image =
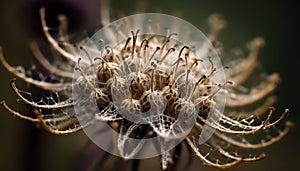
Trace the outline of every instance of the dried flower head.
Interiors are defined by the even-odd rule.
[[[30,44],[34,55],[41,65],[58,78],[54,81],[46,81],[33,78],[8,64],[0,50],[0,61],[7,70],[17,77],[39,88],[53,92],[54,96],[37,102],[32,100],[31,93],[23,91],[17,88],[15,83],[16,79],[11,80],[11,87],[21,101],[32,107],[35,117],[20,113],[12,109],[2,100],[2,105],[11,113],[23,119],[38,123],[46,130],[54,134],[69,134],[84,129],[87,135],[100,147],[113,154],[118,155],[125,159],[138,159],[160,155],[162,170],[172,169],[178,159],[180,152],[180,145],[185,143],[194,154],[205,164],[220,168],[227,168],[241,162],[257,161],[264,158],[264,154],[249,153],[248,149],[258,149],[274,143],[287,134],[293,123],[286,121],[284,130],[276,127],[285,118],[289,111],[287,108],[279,118],[273,120],[275,97],[271,94],[276,88],[280,80],[278,73],[272,74],[251,88],[246,88],[242,85],[248,80],[256,69],[258,53],[264,42],[262,38],[256,38],[251,41],[249,56],[241,60],[235,60],[231,66],[222,66],[219,56],[223,51],[221,44],[217,39],[218,32],[225,27],[226,23],[220,15],[215,14],[210,17],[210,32],[206,37],[200,32],[195,31],[184,21],[160,14],[142,14],[128,17],[109,24],[109,14],[108,7],[103,5],[101,12],[103,29],[88,41],[72,43],[68,41],[66,17],[60,16],[58,38],[54,38],[50,33],[45,18],[46,13],[44,7],[40,11],[41,21],[44,33],[51,46],[61,56],[55,61],[61,65],[52,65],[42,53],[36,43]],[[106,141],[112,141],[113,147],[103,145],[105,131],[112,133]],[[168,20],[170,23],[161,23]]]

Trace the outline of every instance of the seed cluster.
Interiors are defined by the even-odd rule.
[[[203,117],[207,117],[211,102],[219,89],[223,86],[219,84],[211,83],[210,78],[214,76],[216,69],[211,61],[210,71],[207,71],[205,67],[201,64],[202,60],[194,54],[188,46],[184,46],[179,49],[174,48],[180,46],[175,40],[171,39],[172,33],[168,36],[159,36],[145,35],[139,36],[137,31],[135,35],[132,31],[132,36],[118,46],[122,47],[120,51],[116,51],[111,48],[106,47],[105,55],[101,58],[95,58],[89,66],[84,69],[78,60],[78,68],[80,75],[75,82],[85,81],[78,85],[91,85],[86,87],[91,92],[95,92],[98,109],[102,111],[113,103],[114,107],[124,118],[131,121],[150,124],[156,132],[162,137],[177,136],[177,134],[187,134],[194,124],[197,116]],[[90,66],[96,69],[92,73],[85,70],[90,70]],[[80,87],[78,89],[86,94],[87,90]],[[86,57],[90,58],[90,54]]]

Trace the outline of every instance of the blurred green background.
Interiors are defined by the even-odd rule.
[[[270,171],[289,170],[293,171],[300,170],[300,147],[300,131],[299,100],[299,57],[298,53],[299,49],[297,26],[299,22],[296,12],[297,5],[287,1],[262,1],[218,0],[202,1],[192,0],[188,1],[174,0],[149,0],[145,8],[146,12],[157,12],[176,15],[182,17],[199,28],[205,29],[208,15],[217,12],[223,14],[228,22],[228,28],[222,32],[220,38],[224,45],[226,50],[236,47],[242,47],[255,36],[261,36],[267,41],[259,59],[266,73],[271,73],[276,71],[281,74],[282,82],[276,93],[279,98],[276,112],[282,112],[284,108],[290,107],[291,112],[288,119],[294,122],[295,126],[291,133],[281,141],[263,150],[267,153],[267,158],[258,162],[241,164],[227,170],[234,171],[243,170]],[[86,147],[87,139],[83,132],[65,136],[52,135],[36,128],[34,124],[15,118],[0,106],[0,170],[17,171],[22,170],[39,171],[62,170],[66,171],[73,170],[84,151]],[[16,0],[0,1],[0,44],[8,61],[14,65],[23,65],[29,67],[31,62],[35,62],[28,46],[30,40],[44,41],[39,21],[38,8],[46,5],[49,25],[57,24],[55,15],[63,13],[69,17],[71,35],[84,29],[92,34],[98,24],[98,17],[99,3],[95,0],[30,0],[24,1]],[[1,65],[0,70],[0,100],[4,99],[17,110],[28,112],[30,111],[19,106],[16,101],[16,97],[9,86],[9,80],[14,77],[5,71]],[[112,12],[127,15],[135,13],[136,1],[130,0],[112,2]],[[212,171],[216,169],[205,166],[199,160],[194,160],[190,170]],[[18,86],[23,83],[21,81],[17,81]],[[151,164],[146,168],[150,169]],[[26,85],[22,87],[28,89]]]

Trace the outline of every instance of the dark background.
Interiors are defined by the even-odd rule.
[[[258,162],[241,164],[227,170],[257,170],[273,171],[286,170],[300,170],[300,147],[300,133],[299,100],[299,68],[299,29],[295,28],[299,25],[299,19],[296,14],[297,5],[287,1],[261,1],[219,0],[201,1],[193,0],[189,1],[151,0],[145,7],[146,12],[158,12],[176,15],[182,17],[200,29],[206,25],[208,15],[217,12],[223,14],[228,22],[228,27],[220,37],[224,44],[226,50],[236,47],[242,47],[255,36],[261,36],[265,39],[266,43],[259,58],[265,72],[270,73],[277,71],[281,74],[282,82],[276,93],[279,98],[276,112],[281,112],[285,108],[290,108],[291,112],[288,119],[294,122],[295,126],[291,133],[281,141],[264,150],[267,154],[267,158]],[[38,8],[45,5],[48,9],[47,16],[48,23],[53,26],[57,24],[55,16],[61,13],[65,14],[69,17],[71,35],[77,37],[75,33],[85,31],[89,34],[94,32],[99,20],[98,8],[100,4],[95,0],[60,0],[30,0],[25,1],[11,0],[0,2],[0,44],[4,50],[4,54],[9,62],[13,65],[23,65],[29,67],[31,62],[35,62],[28,46],[30,40],[44,41],[38,15]],[[87,140],[83,132],[65,136],[52,135],[36,128],[33,124],[14,117],[0,106],[0,170],[71,170],[84,150]],[[16,101],[16,97],[9,86],[9,80],[14,77],[5,71],[1,65],[0,70],[0,100],[4,99],[18,111],[29,112],[18,105]],[[112,12],[115,13],[128,15],[133,13],[137,3],[131,0],[112,2]],[[203,166],[200,161],[194,160],[191,170],[218,170],[213,168]],[[21,85],[22,81],[18,80],[16,84]],[[29,89],[26,85],[22,87]]]

